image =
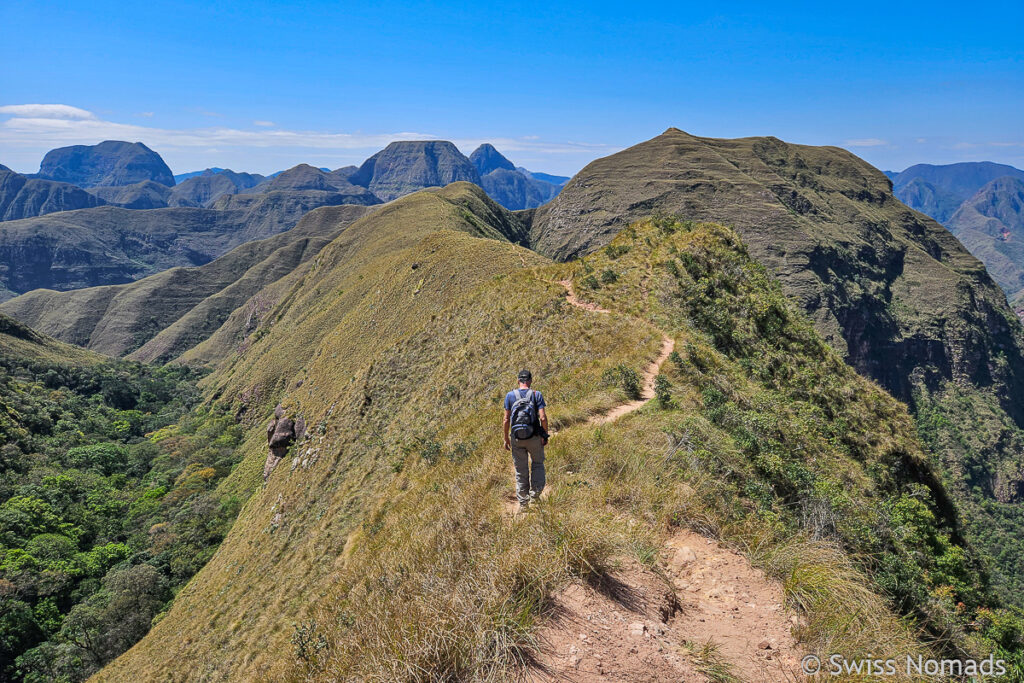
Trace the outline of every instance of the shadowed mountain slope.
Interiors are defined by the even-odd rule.
[[[0,221],[17,220],[56,212],[67,211],[98,206],[104,204],[103,200],[73,185],[65,183],[33,178],[17,173],[0,164]]]
[[[102,199],[109,204],[131,209],[145,209],[166,208],[172,193],[172,188],[150,180],[146,180],[135,184],[118,186],[98,186],[90,188],[89,192]]]
[[[348,178],[349,182],[367,188],[382,200],[389,201],[399,197],[428,187],[443,186],[459,181],[466,181],[480,185],[480,175],[474,165],[449,141],[400,141],[391,143],[384,149],[367,159],[354,174]]]
[[[113,356],[131,355],[132,360],[167,363],[207,338],[222,325],[233,311],[267,286],[298,269],[346,227],[369,211],[368,207],[347,205],[321,208],[306,215],[293,230],[266,239],[248,242],[207,264],[191,268],[173,268],[128,284],[80,289],[64,292],[37,290],[5,303],[2,309],[37,329],[77,345]]]
[[[648,213],[666,212],[698,220],[717,220],[733,226],[749,246],[751,254],[774,274],[820,332],[852,366],[913,406],[951,487],[970,510],[968,517],[974,536],[1001,565],[1001,580],[1024,586],[1024,563],[1006,552],[1007,542],[1023,553],[1024,523],[1018,512],[1024,501],[1024,470],[1019,456],[1024,445],[1024,331],[982,265],[940,224],[909,209],[893,197],[886,176],[845,150],[792,145],[773,138],[702,139],[672,128],[656,138],[586,166],[553,201],[532,213],[531,242],[541,252],[562,260],[590,252],[609,241],[628,222]],[[969,412],[955,407],[964,401],[974,405]]]
[[[42,160],[37,177],[69,183],[85,188],[100,186],[116,186],[129,185],[148,180],[168,186],[173,186],[175,181],[172,173],[159,155],[140,142],[107,141],[94,145],[78,145],[54,149],[47,153]]]
[[[962,203],[946,223],[949,228],[972,254],[984,262],[988,271],[1011,300],[1020,295],[1024,289],[1024,179],[1005,175],[988,183],[972,196]]]
[[[560,186],[537,178],[524,169],[517,168],[490,144],[483,144],[472,153],[470,159],[481,175],[480,184],[493,199],[506,208],[513,210],[528,209],[542,205],[557,194]]]
[[[168,202],[168,206],[208,206],[221,195],[238,193],[253,187],[264,180],[263,176],[257,174],[239,173],[222,169],[217,171],[208,170],[182,180],[173,188]]]
[[[673,527],[697,525],[740,547],[757,548],[760,565],[775,576],[789,576],[787,598],[807,609],[806,648],[844,647],[859,653],[882,646],[926,650],[892,614],[894,605],[930,633],[963,602],[967,612],[986,602],[988,590],[902,406],[841,362],[727,228],[647,220],[583,263],[555,264],[505,239],[515,220],[474,187],[461,183],[392,201],[344,230],[258,325],[252,341],[203,382],[211,400],[235,412],[248,428],[244,458],[219,493],[247,498],[237,522],[211,561],[177,596],[174,605],[143,640],[97,675],[97,680],[515,680],[532,649],[551,594],[575,578],[600,586],[619,556],[651,562]],[[500,402],[517,368],[530,365],[549,403],[554,435],[547,455],[552,494],[534,514],[512,520],[504,512],[510,472],[499,438]],[[667,334],[679,352],[662,366],[661,400],[600,427],[589,421],[634,397],[629,379],[657,357]],[[266,419],[278,402],[309,427],[262,488]],[[607,313],[571,305],[559,280],[566,279]],[[816,599],[841,594],[865,608],[851,612],[844,600]]]
[[[92,364],[108,361],[109,358],[69,344],[65,344],[40,333],[19,321],[0,313],[0,356],[20,363],[55,362],[71,366]]]
[[[891,175],[894,195],[909,206],[926,214],[945,224],[961,204],[990,182],[997,178],[1009,176],[1024,180],[1024,171],[1008,165],[989,162],[964,162],[945,165],[918,164]]]
[[[353,203],[375,204],[380,202],[359,188],[356,195],[318,191],[272,192],[255,195],[224,195],[215,200],[213,208],[167,208],[148,210],[133,210],[107,206],[0,223],[0,288],[6,287],[7,297],[41,288],[61,290],[130,282],[172,267],[202,265],[245,242],[263,239],[290,229],[310,210],[323,206]]]

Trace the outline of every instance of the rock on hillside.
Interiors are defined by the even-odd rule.
[[[36,290],[2,304],[3,311],[58,339],[113,356],[131,355],[134,360],[163,363],[171,361],[215,333],[235,310],[268,286],[299,271],[344,228],[370,211],[370,207],[350,205],[320,208],[305,215],[294,229],[266,239],[248,242],[202,266],[173,268],[131,283],[66,291]],[[269,297],[265,294],[246,309],[245,325],[230,347],[218,352],[218,358],[232,353],[271,306]]]
[[[47,153],[42,161],[37,177],[69,183],[85,188],[101,186],[117,186],[130,185],[147,180],[169,186],[175,185],[173,174],[159,155],[140,142],[106,141],[93,146],[79,145],[54,149]]]
[[[1011,176],[1004,176],[988,183],[971,197],[964,201],[946,223],[949,228],[972,254],[984,262],[988,271],[1003,289],[1011,300],[1024,293],[1024,180]]]
[[[785,290],[813,320],[818,330],[852,366],[913,406],[932,438],[929,445],[943,464],[948,483],[966,506],[974,540],[1000,561],[1001,580],[1024,588],[1023,526],[1017,522],[1024,499],[1024,474],[1018,461],[1024,438],[1024,332],[1001,292],[980,263],[940,224],[906,207],[891,194],[889,178],[844,149],[787,144],[775,138],[710,139],[670,129],[659,137],[587,165],[554,200],[532,214],[531,243],[542,253],[563,260],[590,252],[605,244],[632,220],[661,211],[696,220],[716,220],[736,227],[753,255],[779,278]],[[959,400],[975,404],[969,412],[957,407]],[[1005,550],[1007,543],[1020,550],[1012,559]]]
[[[449,141],[400,141],[390,143],[387,147],[369,158],[348,179],[351,183],[367,188],[382,200],[389,201],[424,188],[442,186],[459,181],[466,181],[480,185],[480,175],[474,165]]]
[[[0,165],[0,221],[18,220],[56,212],[73,210],[98,206],[104,204],[103,200],[73,185],[65,183],[27,177]]]

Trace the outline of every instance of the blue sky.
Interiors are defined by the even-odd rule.
[[[467,153],[481,141],[491,141],[513,161],[532,169],[569,175],[593,159],[657,135],[670,125],[712,138],[770,134],[794,143],[842,145],[883,169],[901,169],[913,163],[991,160],[1024,166],[1024,2],[957,3],[800,3],[510,3],[499,6],[430,2],[144,2],[2,0],[0,12],[0,162],[22,172],[35,171],[44,152],[52,147],[114,139],[142,140],[162,154],[176,173],[214,166],[267,173],[302,162],[333,168],[359,162],[391,139],[450,138]]]

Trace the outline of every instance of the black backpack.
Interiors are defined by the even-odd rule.
[[[513,437],[519,440],[528,439],[535,434],[539,426],[535,395],[532,389],[527,389],[522,396],[518,396],[511,408],[510,423],[510,432]]]

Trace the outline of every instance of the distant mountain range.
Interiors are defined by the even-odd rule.
[[[968,162],[946,165],[918,164],[898,173],[886,172],[893,182],[893,193],[907,205],[932,217],[945,225],[968,249],[972,254],[983,262],[991,275],[1003,289],[1019,314],[1024,313],[1024,171],[1011,166],[989,162]]]
[[[37,288],[64,290],[129,282],[175,266],[198,266],[249,240],[266,238],[291,229],[305,213],[322,206],[352,205],[371,206],[426,188],[465,180],[482,187],[507,209],[535,208],[553,197],[569,178],[534,173],[515,166],[491,145],[483,145],[467,158],[450,141],[394,142],[359,165],[330,170],[304,164],[267,176],[216,168],[174,176],[158,154],[141,143],[109,141],[96,145],[59,148],[45,154],[39,173],[25,176],[0,165],[0,301]]]

